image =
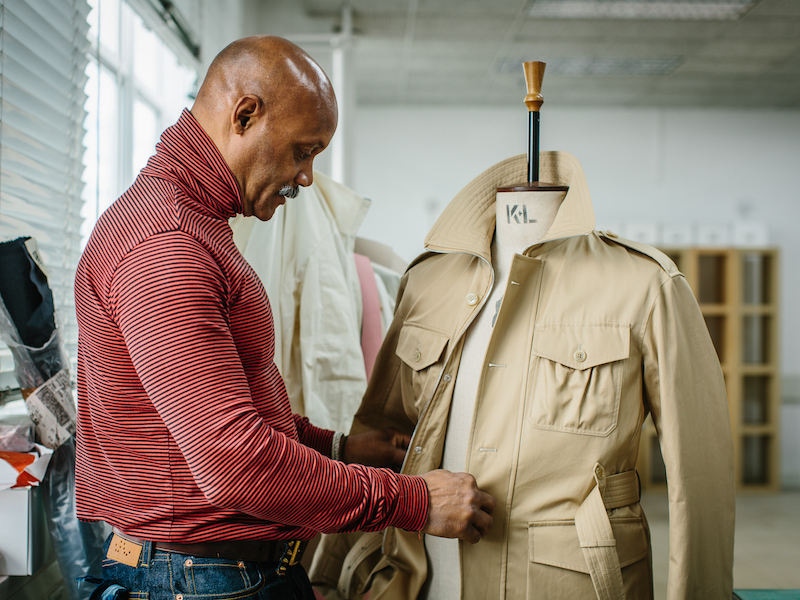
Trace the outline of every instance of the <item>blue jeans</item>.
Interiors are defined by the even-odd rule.
[[[128,589],[130,600],[298,600],[314,599],[313,592],[304,569],[299,564],[289,568],[285,575],[277,575],[277,563],[248,562],[216,558],[197,557],[155,549],[151,542],[145,542],[137,567],[131,567],[104,557],[110,542],[110,537],[106,541],[102,566],[103,579],[116,582]]]

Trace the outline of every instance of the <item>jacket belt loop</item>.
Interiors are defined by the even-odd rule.
[[[601,464],[595,463],[594,471],[595,486],[576,512],[575,523],[579,540],[598,600],[625,600],[624,590],[620,565],[614,536],[603,499],[602,490],[606,489],[605,470]]]

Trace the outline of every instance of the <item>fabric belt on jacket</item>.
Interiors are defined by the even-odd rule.
[[[638,502],[640,495],[638,476],[634,470],[606,476],[603,466],[596,462],[594,469],[595,486],[576,512],[575,523],[579,540],[598,600],[624,600],[625,596],[620,564],[614,536],[607,510],[630,505]]]
[[[299,540],[231,540],[225,541],[186,543],[151,541],[152,549],[199,557],[246,561],[279,564],[279,569],[299,563],[307,542]],[[147,541],[122,532],[114,528],[111,542],[106,557],[121,563],[136,567],[144,545]]]

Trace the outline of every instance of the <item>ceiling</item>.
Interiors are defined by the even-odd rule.
[[[618,106],[675,106],[751,108],[800,108],[800,0],[349,0],[350,23],[343,6],[348,0],[299,0],[283,3],[283,9],[301,12],[290,22],[296,34],[351,31],[356,98],[359,104],[509,105],[526,95],[521,61],[538,60],[547,63],[542,90],[545,105]],[[687,9],[696,17],[726,6],[739,14],[731,18],[687,18],[685,14],[669,14],[675,9]],[[572,16],[558,16],[552,13],[567,8]],[[262,12],[270,3],[260,3]]]

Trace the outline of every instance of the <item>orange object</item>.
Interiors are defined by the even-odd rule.
[[[36,455],[31,453],[0,451],[0,460],[4,460],[17,470],[19,474],[15,484],[11,487],[24,487],[32,485],[37,485],[39,480],[24,470],[28,467],[35,461]]]

